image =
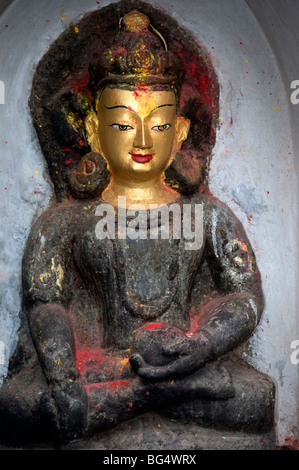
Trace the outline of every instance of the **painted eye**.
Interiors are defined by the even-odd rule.
[[[151,129],[162,132],[167,130],[172,126],[169,124],[163,124],[165,125],[155,126]]]
[[[127,131],[133,129],[133,127],[128,125],[114,124],[112,125],[111,126],[111,127],[117,130],[122,131]]]

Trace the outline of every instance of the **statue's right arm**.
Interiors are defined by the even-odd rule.
[[[27,242],[23,260],[23,292],[29,327],[42,369],[46,378],[51,394],[52,412],[57,432],[66,438],[71,438],[86,426],[87,399],[84,388],[80,383],[79,374],[75,366],[75,357],[74,344],[71,325],[67,314],[69,297],[72,291],[69,274],[72,254],[71,246],[72,242],[69,227],[71,215],[68,211],[58,207],[47,211],[40,216],[33,226]]]

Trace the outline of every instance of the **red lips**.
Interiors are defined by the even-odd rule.
[[[131,154],[132,158],[135,162],[142,163],[146,163],[150,161],[151,161],[154,156],[154,154]]]

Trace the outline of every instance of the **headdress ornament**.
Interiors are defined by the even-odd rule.
[[[125,15],[120,21],[120,30],[112,46],[104,51],[98,64],[98,73],[101,78],[98,85],[99,88],[110,83],[125,83],[133,85],[169,85],[178,86],[179,68],[178,60],[174,54],[168,50],[166,42],[161,33],[156,30],[151,24],[148,16],[135,9]]]

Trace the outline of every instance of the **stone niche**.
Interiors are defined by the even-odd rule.
[[[297,12],[295,2],[288,1],[283,8],[278,1],[264,1],[262,6],[256,1],[215,0],[194,2],[190,0],[184,2],[164,0],[162,8],[158,2],[147,2],[145,9],[157,8],[161,15],[167,15],[185,29],[206,52],[219,84],[219,110],[210,118],[209,129],[214,129],[201,153],[212,147],[208,180],[209,189],[215,197],[227,204],[241,222],[253,248],[261,275],[265,306],[260,322],[246,343],[236,350],[238,357],[271,378],[275,385],[275,427],[265,431],[204,427],[194,422],[186,422],[186,411],[174,413],[171,418],[151,411],[119,424],[116,428],[85,438],[70,441],[62,448],[75,449],[255,449],[297,448],[298,367],[294,353],[298,336],[297,313],[297,254],[298,224],[296,216],[298,195],[296,179],[298,163],[295,158],[297,108],[290,102],[290,83],[299,78],[298,58],[293,53]],[[86,16],[95,10],[95,2],[87,0],[84,5],[78,0],[65,1],[63,8],[42,0],[33,0],[27,6],[13,1],[2,13],[0,38],[6,52],[0,67],[0,79],[4,84],[5,104],[0,104],[2,131],[0,149],[3,165],[1,169],[1,212],[2,216],[1,249],[0,377],[4,382],[8,373],[9,359],[15,354],[20,335],[20,319],[23,312],[21,266],[25,246],[33,221],[63,195],[64,180],[53,183],[54,168],[47,165],[33,125],[28,103],[32,88],[32,80],[36,66],[56,39],[69,28],[73,28],[73,37],[78,34]],[[38,442],[23,443],[23,448],[54,448],[50,441]],[[286,31],[284,41],[279,42],[276,30]],[[100,8],[109,7],[112,2],[102,0]],[[94,23],[98,34],[102,24]],[[142,2],[128,2],[140,7]],[[67,154],[65,160],[70,161],[73,157]]]

